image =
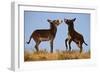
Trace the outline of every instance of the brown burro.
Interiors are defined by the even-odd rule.
[[[76,19],[77,18],[72,19],[64,19],[64,21],[68,26],[68,36],[65,41],[66,49],[68,49],[67,42],[69,46],[69,51],[71,51],[71,43],[72,41],[75,42],[80,49],[80,54],[82,52],[83,46],[82,48],[83,42],[86,46],[87,45],[84,40],[84,39],[83,35],[77,32],[74,28],[74,23]]]
[[[29,42],[26,43],[29,44],[32,38],[34,40],[36,44],[35,47],[36,51],[39,51],[39,47],[38,49],[39,44],[43,41],[50,41],[51,51],[52,54],[53,52],[53,42],[56,35],[57,30],[57,26],[61,24],[63,21],[58,19],[57,20],[53,20],[47,19],[47,21],[48,21],[50,25],[50,29],[44,29],[36,30],[32,33],[30,37]]]

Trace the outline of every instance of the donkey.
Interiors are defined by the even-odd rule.
[[[72,41],[75,42],[80,49],[80,54],[82,52],[83,46],[82,48],[83,42],[86,46],[87,45],[84,40],[84,39],[83,35],[77,32],[74,28],[74,23],[76,19],[76,18],[72,19],[64,19],[64,21],[68,26],[68,36],[65,41],[66,49],[68,49],[67,42],[69,45],[69,51],[71,51],[71,46],[70,46]]]
[[[53,42],[56,35],[57,30],[57,26],[63,22],[62,20],[56,19],[58,20],[53,20],[47,19],[47,20],[50,24],[50,29],[47,29],[35,30],[30,37],[29,42],[26,43],[29,44],[32,38],[34,40],[36,44],[35,47],[36,51],[39,51],[39,47],[38,49],[39,44],[43,41],[49,41],[50,39],[51,52],[52,54],[53,52]]]

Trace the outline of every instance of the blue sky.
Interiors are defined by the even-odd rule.
[[[76,18],[76,21],[74,23],[75,30],[83,35],[84,37],[85,42],[89,45],[87,46],[83,44],[83,51],[88,51],[90,48],[90,14],[82,13],[69,13],[65,12],[67,13],[53,12],[40,12],[28,11],[24,11],[24,48],[28,50],[36,49],[34,48],[35,44],[35,43],[33,39],[31,40],[30,44],[26,44],[26,41],[29,41],[29,37],[31,36],[32,32],[38,29],[48,29],[50,28],[50,24],[47,21],[47,19],[56,20],[54,19],[59,19],[64,20],[64,18],[66,18],[71,19]],[[57,27],[57,32],[56,36],[54,40],[54,51],[59,50],[66,50],[65,44],[65,40],[67,37],[68,29],[67,25],[63,22],[62,24]],[[50,42],[48,41],[43,41],[45,42],[41,42],[39,46],[40,49],[45,49],[49,51],[50,51]],[[73,50],[79,50],[79,49],[75,43],[73,41],[71,45]]]

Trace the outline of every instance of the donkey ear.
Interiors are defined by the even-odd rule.
[[[67,19],[64,18],[64,22],[66,22]]]
[[[72,20],[75,21],[77,19],[75,18]]]
[[[49,19],[46,20],[49,22],[51,22],[51,20]]]

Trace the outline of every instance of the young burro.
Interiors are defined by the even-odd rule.
[[[57,26],[61,24],[63,21],[59,19],[55,20],[46,19],[48,20],[46,21],[48,21],[50,25],[50,29],[44,29],[36,30],[32,33],[30,37],[29,42],[26,43],[29,44],[32,38],[34,40],[36,44],[35,47],[37,51],[39,51],[39,47],[38,49],[39,44],[43,41],[49,41],[50,39],[51,52],[52,54],[53,52],[53,43],[57,30]]]
[[[72,41],[75,42],[80,49],[80,54],[82,52],[83,46],[82,48],[83,42],[86,46],[87,45],[84,40],[84,39],[83,35],[77,32],[74,28],[74,23],[76,19],[76,18],[72,19],[64,19],[64,21],[68,26],[68,36],[65,41],[66,49],[68,48],[67,44],[68,42],[69,47],[69,51],[71,51],[71,43]]]

